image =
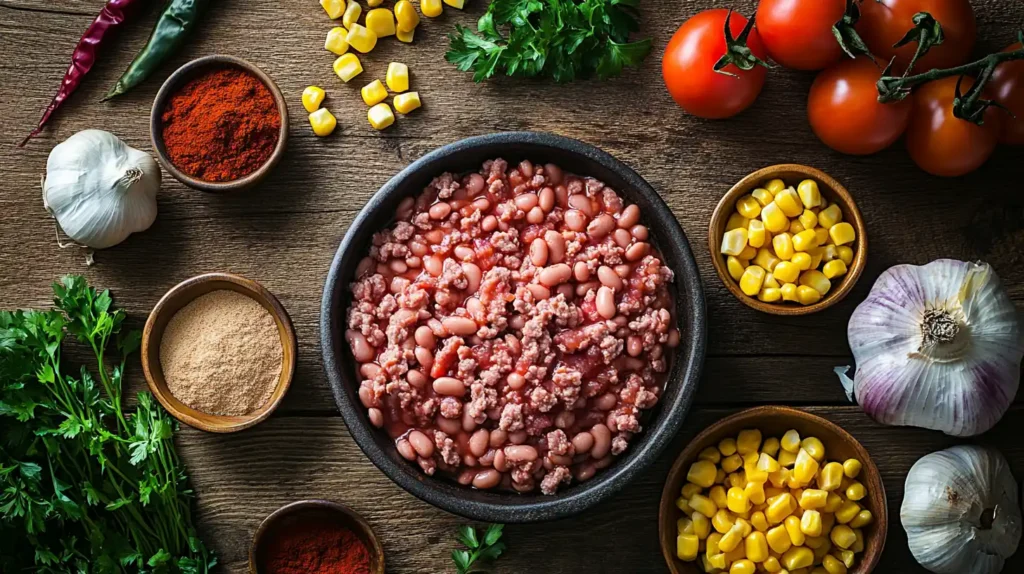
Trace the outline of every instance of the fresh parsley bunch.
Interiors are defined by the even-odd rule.
[[[468,574],[479,571],[473,566],[478,560],[491,562],[498,558],[505,549],[504,543],[499,541],[502,535],[504,524],[490,524],[486,530],[482,539],[479,538],[475,528],[468,525],[460,526],[458,532],[458,540],[470,550],[452,549],[452,559],[456,566],[457,574]]]
[[[639,29],[637,7],[640,0],[493,0],[487,11],[478,21],[476,33],[460,25],[456,25],[456,32],[449,35],[450,47],[445,58],[462,71],[474,71],[474,81],[480,82],[497,74],[532,77],[539,76],[549,77],[560,83],[596,76],[603,79],[619,75],[624,66],[638,66],[651,49],[651,39],[629,42],[629,34]]]
[[[191,517],[191,492],[172,439],[175,425],[148,393],[140,393],[134,414],[126,414],[121,403],[122,379],[127,357],[139,348],[141,337],[139,331],[122,331],[125,311],[113,308],[109,291],[96,292],[82,277],[69,276],[54,285],[56,309],[48,311],[0,311],[0,572],[77,573],[115,573],[128,572],[206,574],[216,561],[197,536]],[[95,359],[95,370],[71,369],[63,353],[76,343]]]

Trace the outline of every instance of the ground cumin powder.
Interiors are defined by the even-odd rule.
[[[221,415],[246,415],[262,407],[270,398],[277,385],[282,370],[283,350],[277,326],[271,314],[252,298],[231,290],[217,290],[199,297],[178,311],[169,321],[160,344],[160,362],[169,390],[181,402],[199,411]]]

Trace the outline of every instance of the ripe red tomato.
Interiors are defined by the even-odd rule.
[[[996,146],[1002,123],[999,109],[989,108],[984,115],[984,124],[980,125],[955,117],[952,108],[958,77],[949,77],[927,83],[917,88],[912,96],[914,104],[906,139],[907,147],[911,157],[918,166],[934,175],[949,177],[961,176],[976,170],[991,156]],[[961,89],[964,94],[973,83],[972,78],[964,78]]]
[[[855,59],[845,59],[818,74],[810,90],[808,101],[808,118],[815,134],[829,147],[843,153],[854,155],[863,155],[875,153],[894,143],[905,130],[909,121],[912,104],[909,98],[902,101],[883,104],[878,102],[876,83],[881,76],[882,70],[867,57],[861,56]]]
[[[734,116],[751,105],[759,94],[765,81],[766,69],[759,65],[745,72],[731,63],[722,70],[735,75],[731,76],[713,70],[715,63],[726,53],[725,24],[728,11],[724,9],[714,9],[699,13],[682,24],[668,43],[662,62],[663,78],[671,96],[687,112],[703,118],[718,119]],[[753,54],[762,59],[766,58],[766,52],[757,30],[752,29],[747,44]],[[732,13],[729,23],[734,38],[740,35],[748,20],[740,14]]]
[[[1003,63],[996,68],[986,88],[991,91],[994,99],[1010,110],[1010,114],[1003,112],[1003,128],[999,142],[1006,144],[1017,145],[1024,144],[1024,60],[1016,60]],[[1022,44],[1018,43],[1005,48],[1004,52],[1016,51],[1022,49]]]
[[[855,28],[874,55],[887,62],[894,56],[900,72],[910,63],[918,43],[913,42],[898,49],[892,48],[913,26],[913,16],[920,12],[928,12],[942,25],[944,37],[943,43],[934,47],[915,64],[915,70],[920,73],[933,68],[947,68],[966,63],[976,39],[976,21],[969,0],[865,0],[859,4],[862,16]]]
[[[831,28],[844,17],[847,0],[761,0],[756,13],[756,26],[771,58],[784,67],[801,70],[820,70],[838,61],[844,54]]]

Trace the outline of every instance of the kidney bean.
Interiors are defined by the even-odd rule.
[[[632,357],[638,357],[643,350],[642,340],[640,337],[630,335],[627,340],[626,347],[627,354]]]
[[[498,449],[495,453],[493,461],[493,465],[496,470],[500,472],[505,472],[509,469],[504,451],[504,449]]]
[[[408,243],[410,251],[413,255],[418,257],[422,257],[428,254],[429,252],[427,245],[419,241],[413,240]]]
[[[615,272],[620,278],[625,279],[629,278],[633,271],[633,267],[628,264],[620,264],[613,267]]]
[[[406,373],[406,378],[410,385],[420,389],[425,388],[430,379],[421,371],[413,368]]]
[[[550,290],[545,287],[541,285],[535,284],[529,284],[525,286],[533,295],[535,299],[540,300],[544,300],[550,298]]]
[[[680,339],[680,333],[678,329],[674,328],[669,330],[667,344],[670,348],[674,348],[679,345]]]
[[[588,292],[596,289],[602,285],[599,281],[589,281],[589,282],[578,284],[576,287],[576,293],[577,297],[585,297]]]
[[[372,389],[367,385],[361,385],[357,393],[363,406],[367,408],[376,407],[377,402],[373,395]]]
[[[473,201],[474,210],[483,212],[488,211],[491,206],[491,202],[485,197],[481,197]]]
[[[579,261],[574,264],[573,269],[573,276],[577,282],[586,282],[590,278],[591,272],[587,264],[583,261]]]
[[[527,213],[526,218],[528,223],[533,224],[541,224],[545,220],[546,216],[545,212],[538,206],[535,206]]]
[[[550,471],[554,469],[555,465],[554,463],[550,461],[548,457],[544,457],[540,466],[546,471]]]
[[[418,455],[424,458],[429,458],[433,455],[435,448],[433,441],[425,434],[418,430],[412,430],[407,437],[409,442]]]
[[[539,197],[533,193],[526,193],[521,195],[516,196],[513,201],[517,208],[525,212],[529,211],[539,203]]]
[[[443,273],[443,263],[442,259],[434,255],[424,258],[423,263],[424,268],[431,276],[438,277]]]
[[[542,238],[537,237],[530,244],[530,250],[529,250],[531,262],[537,267],[543,267],[547,261],[548,257],[548,246],[546,241]]]
[[[476,488],[481,489],[489,489],[493,488],[499,484],[502,475],[495,469],[487,469],[476,473],[472,481],[472,485]]]
[[[640,209],[636,204],[632,204],[625,207],[620,214],[617,224],[619,228],[628,229],[634,226],[639,222],[640,216]]]
[[[556,293],[562,295],[567,301],[571,301],[573,299],[575,292],[575,288],[571,284],[565,283],[556,288]]]
[[[598,410],[603,411],[608,411],[614,408],[618,401],[618,397],[613,393],[609,392],[596,397],[593,401],[593,407]]]
[[[606,319],[610,319],[614,317],[617,311],[616,307],[614,291],[609,286],[603,286],[598,289],[595,303],[598,314]]]
[[[515,445],[519,445],[525,443],[528,437],[527,431],[520,430],[520,431],[509,432],[509,442]]]
[[[463,407],[462,418],[462,429],[467,432],[472,432],[477,428],[478,424],[475,418],[470,415],[469,409]]]
[[[556,185],[555,190],[556,204],[563,209],[568,208],[568,198],[569,194],[566,186],[562,185]]]
[[[464,245],[457,245],[453,251],[453,255],[458,259],[464,262],[468,262],[475,258],[475,252],[471,248]]]
[[[525,445],[515,445],[505,447],[504,452],[507,460],[514,463],[521,462],[532,462],[538,458],[538,452],[533,446]]]
[[[594,444],[594,437],[590,432],[582,431],[574,436],[571,441],[577,455],[586,453],[590,451]]]
[[[452,210],[452,206],[448,203],[442,201],[430,206],[428,213],[430,218],[434,220],[441,220],[449,216]]]
[[[593,477],[596,473],[596,469],[592,463],[585,463],[578,467],[575,473],[576,480],[580,482],[584,482],[588,480]]]
[[[490,431],[489,446],[496,449],[502,448],[508,439],[508,432],[501,429],[495,429]]]
[[[392,275],[390,268],[386,265],[382,263],[376,265],[375,269],[377,274],[384,276],[385,280],[389,280]]]
[[[612,320],[616,326],[622,328],[628,325],[628,318],[622,315],[616,315]]]
[[[566,429],[572,426],[575,422],[575,414],[571,411],[567,410],[563,410],[556,415],[554,419],[554,423],[557,428]]]
[[[406,266],[411,269],[419,269],[422,265],[422,259],[417,256],[410,256],[405,259]]]
[[[613,291],[617,291],[623,289],[623,283],[622,279],[611,267],[602,265],[598,269],[597,274],[601,284],[612,289]]]
[[[606,414],[605,419],[605,424],[609,429],[613,433],[618,430],[617,425],[617,416],[615,412],[610,411]]]
[[[596,424],[589,430],[594,438],[594,444],[590,452],[592,457],[596,459],[602,458],[610,452],[611,442],[611,432],[608,427],[602,424]]]
[[[436,341],[434,334],[428,326],[418,326],[414,333],[414,339],[417,345],[430,349],[434,348]]]
[[[547,267],[540,271],[538,278],[541,284],[547,287],[554,287],[569,280],[572,275],[572,270],[566,263],[559,263],[551,266]]]
[[[444,338],[449,336],[448,330],[444,327],[442,322],[436,318],[432,318],[427,321],[427,325],[431,330],[433,334],[437,337]]]
[[[538,204],[545,213],[551,212],[554,208],[556,199],[554,189],[550,187],[544,187],[539,194],[539,202]]]
[[[573,231],[580,232],[585,231],[587,224],[587,217],[580,211],[575,209],[571,209],[565,212],[564,217],[565,226]]]
[[[508,324],[511,329],[516,330],[521,330],[525,327],[526,319],[521,315],[513,315],[509,320]]]
[[[646,241],[649,235],[647,227],[640,225],[635,225],[630,229],[631,235],[639,241]]]
[[[461,264],[463,272],[466,276],[468,285],[466,291],[469,293],[475,293],[479,288],[482,278],[482,270],[477,264],[470,262],[465,262]]]
[[[498,228],[499,223],[497,218],[492,215],[487,215],[481,222],[481,228],[487,232],[491,232]]]
[[[353,356],[357,362],[364,363],[372,361],[376,357],[376,352],[366,339],[360,332],[353,330],[349,330],[345,333],[352,350]]]
[[[493,465],[494,458],[496,451],[496,449],[488,448],[485,454],[479,457],[478,458],[478,463],[480,466],[489,467]]]
[[[550,461],[553,465],[560,466],[570,466],[572,463],[572,457],[567,455],[558,455],[549,453],[546,458],[546,461]]]
[[[638,261],[648,254],[650,250],[650,245],[645,242],[640,242],[633,245],[626,250],[625,256],[627,261],[632,262]]]
[[[630,357],[625,357],[624,364],[625,370],[640,371],[645,367],[646,363],[642,360]]]
[[[433,355],[430,350],[424,347],[418,346],[414,349],[414,354],[418,363],[425,369],[429,369],[433,365],[434,359]]]
[[[456,481],[463,486],[467,486],[473,483],[476,472],[474,469],[464,469],[457,475]]]
[[[461,380],[451,377],[437,377],[432,384],[432,388],[436,394],[448,396],[461,397],[465,394],[466,388]]]
[[[407,439],[403,438],[396,441],[396,448],[402,457],[410,461],[414,461],[417,455],[415,450]]]
[[[507,383],[509,387],[513,390],[520,390],[526,385],[526,381],[523,375],[514,371],[507,376]]]
[[[470,297],[464,301],[464,306],[471,316],[479,318],[484,314],[484,307],[480,300],[476,297]]]
[[[486,410],[486,414],[489,419],[497,421],[500,417],[501,411],[501,407],[496,406]]]
[[[469,450],[477,457],[483,456],[487,452],[489,444],[489,432],[485,429],[479,429],[470,436],[469,443]]]
[[[460,432],[462,428],[460,420],[448,419],[439,414],[436,418],[435,423],[439,429],[447,434],[452,435]]]
[[[613,238],[616,244],[623,249],[627,248],[633,239],[632,235],[630,234],[628,230],[620,229],[616,229],[613,233]]]
[[[464,188],[470,196],[475,196],[483,191],[485,186],[485,181],[483,176],[477,173],[471,173],[466,179]]]
[[[447,331],[453,335],[464,336],[475,334],[478,328],[476,322],[469,318],[456,316],[450,316],[442,319],[441,322]]]
[[[552,184],[557,185],[561,183],[563,179],[563,172],[560,167],[552,163],[548,163],[544,165],[544,170],[549,182]]]
[[[528,179],[533,177],[534,171],[534,166],[529,160],[525,159],[519,163],[518,168],[519,172],[522,173],[524,177]]]
[[[360,374],[366,379],[372,379],[376,377],[381,371],[381,367],[375,363],[363,363],[360,367]]]
[[[593,239],[600,239],[615,229],[615,219],[610,215],[606,214],[602,214],[590,222],[587,228],[587,232]]]
[[[553,230],[547,230],[544,235],[545,242],[548,244],[550,262],[556,264],[563,261],[566,253],[566,246],[564,238],[561,233]]]
[[[408,265],[404,261],[397,259],[393,259],[388,264],[392,271],[396,273],[405,273],[408,269]]]
[[[590,198],[582,194],[574,194],[569,196],[568,201],[569,206],[581,212],[588,217],[594,217],[596,213]]]
[[[407,219],[412,213],[413,208],[415,204],[415,197],[407,197],[400,201],[396,209],[399,219]]]
[[[358,263],[356,268],[355,275],[356,278],[360,278],[372,270],[375,266],[374,260],[369,257],[365,257]]]

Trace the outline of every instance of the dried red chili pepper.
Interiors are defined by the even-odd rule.
[[[23,146],[33,137],[39,134],[54,112],[77,89],[85,75],[90,71],[96,60],[96,54],[101,44],[135,12],[138,5],[144,4],[146,0],[109,0],[84,33],[73,52],[72,61],[64,77],[60,88],[44,112],[38,125],[18,146]]]

